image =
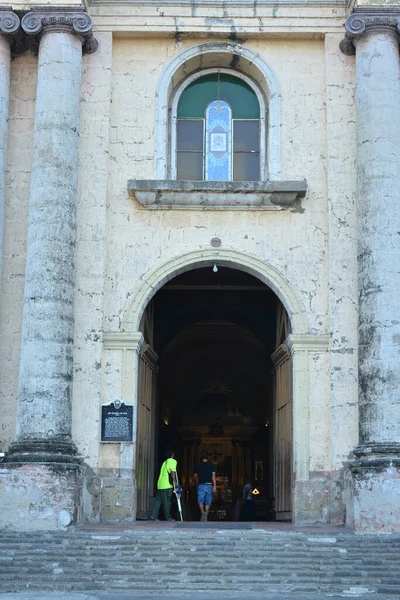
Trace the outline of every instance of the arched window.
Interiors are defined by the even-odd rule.
[[[180,94],[176,106],[176,129],[173,136],[174,167],[176,180],[234,181],[257,181],[261,179],[262,167],[262,137],[261,124],[265,122],[260,117],[260,101],[254,89],[243,79],[225,72],[218,71],[198,76],[186,86]]]

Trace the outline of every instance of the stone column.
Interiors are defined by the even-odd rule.
[[[7,460],[14,462],[76,462],[76,449],[71,439],[71,398],[72,374],[74,271],[74,254],[76,230],[75,213],[77,185],[80,102],[82,70],[82,47],[93,52],[96,47],[91,33],[92,20],[85,12],[64,11],[60,12],[47,11],[27,13],[22,20],[22,28],[25,33],[39,38],[39,60],[30,197],[20,371],[16,440],[11,446]]]
[[[400,78],[399,35],[400,11],[359,10],[350,16],[346,23],[346,38],[341,45],[342,52],[356,54],[357,158],[358,253],[359,312],[359,407],[360,411],[359,444],[354,452],[356,459],[351,466],[355,488],[354,524],[356,528],[365,531],[400,531],[400,306],[399,283],[400,245],[400,188]]]
[[[8,123],[9,101],[10,71],[11,57],[10,47],[13,41],[13,36],[19,31],[20,23],[18,16],[9,11],[0,9],[0,299],[1,297],[2,269],[4,238],[5,189],[6,185],[7,150],[8,140]]]

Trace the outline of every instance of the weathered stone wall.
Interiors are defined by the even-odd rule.
[[[357,356],[356,255],[354,235],[355,146],[345,142],[354,132],[354,60],[339,53],[340,31],[321,39],[252,38],[245,42],[246,47],[262,56],[276,74],[282,93],[281,164],[282,179],[308,179],[307,197],[293,210],[270,212],[178,212],[148,211],[127,194],[127,179],[154,178],[154,139],[156,88],[166,63],[181,51],[205,40],[192,37],[182,40],[163,37],[113,37],[103,18],[99,20],[98,53],[83,57],[77,221],[72,437],[90,470],[83,491],[85,517],[92,520],[130,517],[135,509],[134,489],[125,469],[135,454],[117,444],[100,445],[100,404],[129,392],[135,382],[132,373],[124,380],[125,366],[135,358],[124,351],[103,349],[103,332],[119,332],[128,306],[143,277],[150,269],[184,253],[209,247],[212,237],[220,237],[224,248],[251,255],[271,264],[289,281],[302,304],[310,335],[332,335],[331,354],[324,351],[309,354],[309,438],[302,441],[308,446],[311,480],[299,483],[298,510],[303,521],[343,521],[344,513],[338,493],[342,462],[357,442]],[[3,298],[0,314],[1,337],[0,341],[1,413],[2,430],[0,450],[5,451],[14,436],[18,378],[27,219],[37,67],[37,58],[27,53],[14,60],[11,72],[9,162],[5,239],[6,259],[3,271]]]
[[[163,65],[170,56],[192,43],[162,46],[151,40],[116,40],[114,50],[113,87],[110,145],[110,190],[109,237],[116,241],[108,255],[107,306],[106,318],[110,330],[118,331],[125,305],[135,288],[134,282],[154,265],[154,257],[161,262],[180,253],[209,246],[210,238],[219,236],[224,246],[255,255],[272,263],[294,284],[306,308],[310,331],[323,334],[329,331],[328,316],[328,215],[326,169],[325,72],[323,43],[306,41],[251,43],[247,45],[266,58],[278,77],[282,90],[282,178],[293,179],[305,177],[309,183],[309,192],[302,204],[304,212],[258,213],[163,213],[147,212],[126,196],[126,178],[152,178],[153,168],[152,124],[155,90]],[[319,428],[314,427],[310,444],[313,454],[311,460],[319,465],[317,470],[330,469],[330,416],[327,365],[319,367],[317,362],[314,375],[324,390],[312,386],[310,404],[316,412]],[[354,240],[347,240],[348,281],[355,281],[355,261]],[[352,365],[353,373],[356,369],[355,355],[343,353],[338,360]],[[335,172],[330,180],[331,185],[345,186],[342,174]],[[354,431],[350,431],[346,443],[345,456],[354,442]],[[141,143],[132,134],[138,121]],[[145,63],[149,77],[139,79]],[[346,155],[344,161],[353,165],[353,156]],[[335,329],[340,331],[340,321],[335,323]],[[351,172],[347,166],[349,184]],[[347,196],[340,200],[346,204]]]
[[[100,435],[100,407],[102,400],[102,376],[107,367],[106,363],[102,363],[102,337],[104,314],[104,304],[106,245],[108,241],[106,236],[109,157],[109,117],[111,105],[112,53],[112,34],[99,34],[97,38],[99,42],[99,52],[84,57],[84,68],[81,101],[81,123],[79,163],[79,192],[77,208],[77,236],[75,302],[75,335],[72,407],[73,411],[72,438],[78,440],[79,450],[91,467],[97,467]]]
[[[0,467],[0,495],[2,503],[1,528],[6,530],[21,531],[64,530],[78,518],[77,512],[81,510],[82,470],[76,465],[45,465],[29,464],[19,465],[11,464],[7,465],[3,464]]]
[[[337,51],[342,37],[336,33],[325,36],[326,110],[327,144],[327,156],[326,161],[327,175],[329,273],[330,355],[331,455],[332,469],[340,469],[352,449],[352,445],[358,438],[358,376],[357,353],[358,348],[357,263],[357,215],[354,174],[356,149],[355,128],[355,64],[351,57],[347,57]]]
[[[373,466],[357,470],[353,469],[353,477],[351,489],[353,497],[352,512],[348,516],[348,524],[360,533],[366,534],[377,533],[400,533],[400,475],[399,466],[397,462],[391,466],[384,468]]]

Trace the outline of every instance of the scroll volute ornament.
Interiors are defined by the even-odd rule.
[[[365,34],[369,30],[373,30],[377,32],[388,32],[399,35],[400,33],[400,10],[394,11],[377,11],[373,9],[366,11],[365,9],[360,12],[356,10],[347,20],[345,24],[346,33],[345,38],[341,41],[340,46],[341,51],[347,55],[355,55],[355,47],[354,42]]]
[[[20,20],[18,16],[13,12],[0,9],[0,35],[8,39],[11,45],[16,42],[20,35]]]
[[[10,11],[4,11],[0,10],[0,34],[5,35],[11,35],[15,34],[18,30],[20,26],[20,20],[18,16],[14,13]]]
[[[94,53],[98,47],[98,42],[94,37],[92,32],[93,24],[92,18],[85,12],[70,11],[51,11],[47,12],[43,11],[33,11],[28,13],[23,17],[21,22],[22,28],[25,33],[39,38],[44,33],[49,31],[54,32],[65,32],[75,34],[82,42],[83,48],[83,52],[89,54]]]

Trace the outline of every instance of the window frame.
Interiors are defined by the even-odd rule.
[[[176,89],[171,102],[170,135],[170,162],[169,175],[172,180],[177,180],[177,111],[180,98],[185,89],[192,83],[198,79],[210,74],[219,73],[227,74],[242,80],[254,91],[258,100],[260,109],[260,171],[260,181],[268,180],[267,165],[268,163],[266,154],[267,142],[267,120],[268,110],[266,101],[264,96],[257,84],[251,78],[244,74],[227,68],[208,68],[194,73],[185,79]],[[233,152],[232,154],[232,165],[233,163]],[[203,164],[203,174],[205,170]]]

